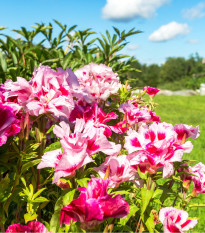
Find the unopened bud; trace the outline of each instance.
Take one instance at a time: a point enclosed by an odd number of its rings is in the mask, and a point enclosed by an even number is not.
[[[190,186],[191,180],[187,180],[183,182],[183,187],[184,189],[188,190]]]
[[[64,179],[58,179],[58,182],[57,180],[56,185],[63,189],[69,189],[70,187],[69,183]]]
[[[192,197],[197,197],[198,194],[197,193],[195,189],[194,188],[191,194]]]

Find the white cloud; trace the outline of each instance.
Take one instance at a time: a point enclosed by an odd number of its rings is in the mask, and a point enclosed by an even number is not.
[[[205,2],[202,2],[200,3],[194,7],[189,9],[184,9],[182,12],[183,17],[189,19],[201,18],[205,16],[205,12],[203,11],[205,8]]]
[[[186,42],[189,44],[198,44],[200,42],[196,39],[191,39]]]
[[[171,0],[107,0],[107,2],[105,6],[102,10],[103,16],[103,18],[108,19],[119,21],[126,21],[130,20],[134,18],[143,18],[147,19],[152,17],[156,14],[156,10],[164,4],[170,1]]]
[[[149,36],[149,40],[155,42],[161,42],[170,40],[175,38],[176,37],[180,35],[185,35],[189,33],[190,32],[190,28],[189,27],[187,24],[180,24],[176,22],[173,21],[166,25],[161,26],[160,28],[155,31]]]
[[[137,50],[139,47],[139,45],[137,44],[129,44],[127,47],[127,49],[133,51],[133,50]]]

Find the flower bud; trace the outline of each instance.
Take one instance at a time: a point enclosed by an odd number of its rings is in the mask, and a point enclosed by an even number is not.
[[[70,187],[69,183],[64,179],[58,179],[58,182],[57,180],[56,185],[63,189],[69,189]]]

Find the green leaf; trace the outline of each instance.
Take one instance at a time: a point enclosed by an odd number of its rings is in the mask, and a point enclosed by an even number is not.
[[[69,205],[73,199],[75,194],[75,190],[76,192],[75,188],[74,190],[70,191],[63,196],[63,205]]]
[[[72,53],[68,53],[65,57],[62,63],[62,68],[65,69],[67,68],[72,58]]]
[[[0,63],[3,70],[5,73],[7,70],[7,63],[5,55],[0,51]]]
[[[55,211],[53,215],[52,216],[50,223],[50,232],[54,233],[58,232],[58,230],[60,226],[60,214],[61,210],[60,209],[56,211]]]
[[[49,202],[49,200],[47,198],[43,197],[39,197],[34,200],[31,201],[34,203],[38,203],[45,202]]]
[[[23,165],[21,170],[21,174],[22,174],[26,171],[31,167],[33,167],[41,162],[41,159],[35,159],[37,160],[30,161]]]
[[[25,214],[24,215],[25,222],[27,225],[27,222],[35,220],[38,216],[37,214],[33,214],[27,213]]]
[[[50,151],[57,150],[55,149],[60,149],[61,147],[61,145],[60,141],[56,141],[58,142],[55,142],[51,144],[47,147],[45,148],[44,153]]]
[[[163,193],[163,190],[159,189],[156,189],[154,192],[154,193],[152,198],[156,198],[157,197]]]
[[[147,218],[145,222],[145,224],[150,233],[153,233],[154,231],[155,226],[154,221],[152,214],[151,213],[150,217]]]
[[[2,26],[1,25],[0,30],[7,29],[7,27]]]
[[[90,179],[88,178],[83,178],[81,179],[77,179],[76,181],[80,186],[81,187],[87,187],[87,184]]]
[[[147,180],[147,173],[142,173],[139,168],[138,166],[137,168],[138,172],[138,176],[139,175],[141,179],[146,180]]]
[[[63,201],[61,196],[59,199],[58,197],[58,201],[57,199],[54,209],[54,211],[61,210],[63,207]]]
[[[69,33],[74,30],[77,26],[78,25],[74,25],[68,29],[67,33]]]
[[[192,207],[205,207],[205,204],[190,204],[192,205],[187,206],[191,208]]]
[[[40,195],[46,188],[43,188],[39,190],[33,195],[33,199],[34,199]]]
[[[48,134],[52,132],[54,127],[56,126],[54,125],[53,125],[47,130],[46,134]]]
[[[135,213],[140,209],[135,205],[131,205],[130,208],[129,214],[125,217],[127,218],[121,218],[120,220],[120,224],[125,225],[126,225],[126,224],[130,218],[131,217],[135,215]]]
[[[118,191],[112,192],[112,194],[116,195],[120,194],[118,195],[124,195],[128,194],[129,196],[130,192],[129,191],[123,190],[122,191]]]
[[[18,60],[15,53],[13,52],[11,52],[12,57],[14,65],[15,67],[17,65],[18,61]]]
[[[11,186],[9,185],[10,183],[10,179],[8,175],[8,173],[5,178],[3,178],[0,182],[0,202],[3,202],[8,199],[11,189]]]
[[[65,26],[64,26],[58,21],[54,19],[54,22],[60,26],[58,27],[60,27],[64,30],[65,30]]]
[[[120,37],[120,32],[118,28],[117,30],[117,28],[113,26],[113,28],[119,37]]]
[[[97,38],[100,43],[102,48],[105,50],[105,45],[103,41],[101,39]]]
[[[50,63],[54,63],[59,61],[59,58],[53,58],[55,59],[50,59],[42,61],[42,65],[45,64]]]
[[[153,190],[148,190],[144,188],[141,189],[142,205],[141,210],[141,214],[143,214],[148,206],[150,201],[153,196],[154,192]]]
[[[26,181],[24,177],[23,176],[20,178],[25,187],[27,186],[26,183]]]

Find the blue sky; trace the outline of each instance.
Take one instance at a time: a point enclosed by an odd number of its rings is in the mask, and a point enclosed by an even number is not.
[[[205,1],[195,0],[17,0],[1,0],[0,26],[6,26],[10,29],[6,29],[9,34],[11,29],[19,29],[22,25],[28,29],[37,22],[42,22],[47,23],[55,19],[70,26],[77,24],[79,29],[92,28],[97,32],[104,33],[107,28],[112,34],[112,25],[122,30],[128,30],[134,27],[144,32],[135,36],[129,38],[130,45],[123,52],[136,57],[140,62],[149,64],[154,63],[164,63],[167,57],[182,56],[187,58],[192,54],[198,52],[200,56],[205,57]]]

